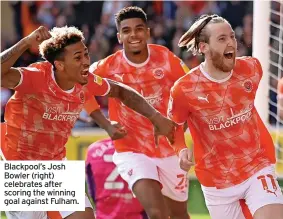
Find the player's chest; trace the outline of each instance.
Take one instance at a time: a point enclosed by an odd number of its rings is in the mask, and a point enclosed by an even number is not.
[[[194,92],[189,97],[190,104],[193,114],[197,115],[206,116],[224,113],[228,110],[227,114],[230,113],[232,109],[241,111],[250,109],[253,105],[259,81],[257,77],[253,76],[252,77],[240,78],[239,79],[235,78],[223,83],[208,82],[206,81],[198,83],[198,84]]]
[[[138,68],[127,65],[120,65],[123,66],[117,69],[112,69],[110,75],[111,79],[129,85],[142,84],[140,83],[160,84],[165,83],[169,80],[170,80],[168,76],[170,75],[170,66],[160,66],[157,64],[153,65],[147,65],[143,67]]]
[[[174,82],[170,76],[169,68],[162,67],[158,67],[138,68],[132,68],[125,71],[112,74],[111,78],[116,81],[120,82],[127,85],[131,87],[137,91],[151,103],[159,102],[163,99],[169,97],[170,88],[172,87]]]
[[[85,95],[84,91],[78,92],[74,92],[70,94],[69,93],[61,92],[55,89],[51,86],[47,86],[47,88],[41,92],[36,94],[26,95],[25,98],[25,103],[44,119],[46,120],[53,121],[67,122],[74,123],[77,119],[83,107],[85,100]]]

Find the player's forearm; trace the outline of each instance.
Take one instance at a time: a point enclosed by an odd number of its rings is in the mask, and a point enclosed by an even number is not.
[[[1,76],[7,73],[10,69],[15,63],[22,54],[29,48],[29,44],[27,43],[25,38],[21,40],[13,46],[6,50],[2,52],[1,52],[0,56],[1,60]]]
[[[102,110],[98,109],[94,111],[90,114],[90,116],[98,126],[106,131],[108,131],[108,129],[111,125],[111,123],[104,115],[101,111]]]
[[[120,99],[120,100],[123,104],[147,118],[148,118],[153,124],[156,117],[160,116],[160,113],[153,107],[136,91],[130,87],[120,83],[110,80],[108,80],[109,83],[111,87],[111,89],[108,96]]]

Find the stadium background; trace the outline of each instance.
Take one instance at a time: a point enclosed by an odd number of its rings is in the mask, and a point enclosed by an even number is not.
[[[253,1],[222,1],[218,2],[214,1],[106,1],[35,1],[37,2],[28,1],[24,2],[18,1],[11,2],[7,1],[1,1],[1,51],[9,47],[22,38],[26,36],[39,26],[43,25],[50,29],[55,26],[73,25],[80,28],[84,32],[92,63],[116,51],[121,48],[116,39],[116,29],[114,19],[114,14],[120,9],[128,5],[135,5],[143,8],[148,15],[149,25],[151,29],[151,37],[148,43],[154,43],[166,46],[177,55],[191,68],[197,65],[202,61],[199,57],[195,57],[177,47],[177,43],[181,35],[186,31],[193,20],[198,16],[205,13],[216,13],[227,19],[235,30],[238,41],[238,56],[248,55],[252,55],[253,49]],[[96,123],[87,123],[77,122],[73,131],[73,137],[70,138],[67,144],[67,155],[68,159],[72,160],[85,159],[86,148],[94,141],[107,137],[106,133],[97,127]],[[278,148],[278,158],[283,160],[283,153],[280,145],[283,145],[283,139],[279,137],[277,128],[279,123],[277,115],[277,95],[276,90],[278,78],[282,76],[283,72],[282,61],[280,66],[271,66],[270,71],[269,92],[269,114],[268,121],[273,138],[277,140],[276,144]],[[189,196],[189,211],[194,214],[201,214],[198,216],[193,216],[192,219],[196,219],[207,218],[207,212],[199,184],[195,178],[192,169]],[[16,63],[17,66],[25,66],[40,59],[36,48],[32,48],[23,55]],[[13,94],[11,90],[1,88],[1,122],[3,122],[6,102]],[[283,19],[282,10],[280,16],[280,1],[270,1],[272,9],[279,11],[279,14],[271,16],[271,21],[280,26],[280,19]],[[107,99],[103,98],[97,98],[103,110],[107,116]],[[189,148],[193,145],[189,133],[185,133]],[[270,46],[277,50],[283,46],[278,46],[271,38]],[[86,113],[82,112],[80,117],[87,117]],[[277,29],[274,28],[270,31],[276,33]],[[271,59],[276,58],[271,52]],[[283,169],[278,164],[279,170]],[[283,180],[279,183],[283,186]],[[282,55],[283,51],[277,53]],[[281,68],[280,75],[277,74]]]

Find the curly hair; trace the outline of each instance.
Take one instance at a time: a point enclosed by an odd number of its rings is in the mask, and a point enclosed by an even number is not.
[[[52,37],[49,39],[42,42],[39,46],[39,50],[42,57],[49,62],[54,66],[54,61],[57,60],[62,59],[62,55],[64,54],[64,48],[68,46],[69,45],[82,41],[85,39],[82,32],[78,29],[75,27],[71,26],[71,27],[66,26],[64,27],[54,27],[50,32],[50,33]]]
[[[194,22],[187,32],[180,38],[178,45],[180,47],[187,47],[190,52],[191,50],[194,55],[199,54],[200,54],[199,49],[199,43],[202,42],[209,43],[209,38],[210,36],[206,29],[207,24],[210,23],[220,23],[227,22],[228,24],[228,21],[222,17],[214,14],[215,15],[203,15],[198,19]]]
[[[142,19],[145,24],[147,23],[147,17],[146,13],[142,10],[142,8],[135,6],[128,6],[130,7],[125,7],[119,11],[119,12],[115,14],[115,20],[117,28],[118,30],[121,22],[121,21],[132,18],[138,18]]]

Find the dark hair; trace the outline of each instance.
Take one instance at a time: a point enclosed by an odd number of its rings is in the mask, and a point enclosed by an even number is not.
[[[85,40],[83,34],[80,30],[75,27],[70,27],[66,26],[64,27],[54,27],[50,32],[50,33],[52,37],[49,39],[42,42],[39,47],[39,50],[42,57],[49,62],[54,66],[54,61],[59,59],[62,58],[62,54],[64,53],[64,48],[69,45]]]
[[[206,29],[206,25],[209,23],[217,23],[228,22],[223,17],[213,14],[215,15],[203,15],[197,20],[196,20],[186,33],[182,35],[182,36],[179,41],[178,46],[181,47],[187,47],[190,52],[191,50],[194,55],[199,54],[199,43],[202,42],[208,43],[209,42],[209,38],[210,36]]]
[[[142,10],[142,8],[134,6],[128,6],[130,7],[125,7],[119,11],[119,12],[115,14],[115,20],[117,28],[118,30],[121,22],[121,21],[132,18],[138,18],[142,19],[145,24],[147,23],[147,17],[146,13]]]

